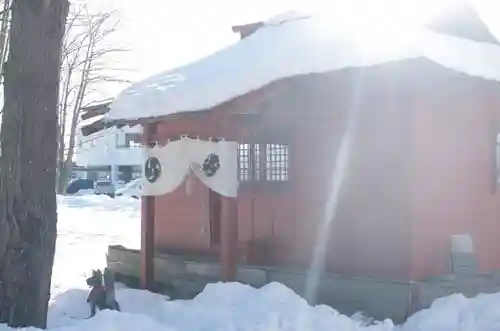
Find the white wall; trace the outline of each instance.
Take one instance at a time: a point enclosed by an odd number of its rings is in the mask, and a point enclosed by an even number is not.
[[[117,166],[128,165],[132,166],[136,165],[139,166],[142,162],[142,148],[131,148],[117,147],[117,142],[125,142],[125,133],[141,133],[143,126],[136,126],[134,127],[112,128],[98,132],[86,137],[82,136],[80,131],[78,132],[75,159],[76,165],[85,167],[113,165]]]

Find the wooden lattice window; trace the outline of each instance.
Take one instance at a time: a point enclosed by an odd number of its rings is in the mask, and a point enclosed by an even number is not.
[[[260,179],[260,170],[259,172],[260,161],[259,144],[238,144],[238,158],[239,178],[240,182],[244,182],[257,181]]]
[[[238,144],[238,160],[239,178],[240,182],[285,182],[289,180],[289,146],[284,144],[257,143],[253,144],[246,143]]]
[[[288,181],[289,173],[289,146],[282,144],[266,144],[266,181],[279,182],[284,181]]]

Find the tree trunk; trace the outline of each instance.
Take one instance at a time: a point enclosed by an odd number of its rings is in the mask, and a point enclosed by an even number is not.
[[[45,327],[57,231],[56,197],[55,193],[57,146],[57,117],[61,46],[69,4],[68,0],[14,0],[12,6],[12,19],[9,58],[5,66],[5,103],[0,138],[2,149],[0,160],[0,321],[14,327],[26,326]]]

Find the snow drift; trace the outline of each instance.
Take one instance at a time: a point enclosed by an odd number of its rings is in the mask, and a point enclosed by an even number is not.
[[[310,306],[300,297],[282,284],[272,283],[260,289],[237,283],[218,283],[209,285],[195,299],[170,301],[163,296],[139,290],[121,289],[117,290],[117,297],[122,306],[123,312],[106,311],[100,312],[94,319],[85,319],[88,315],[88,308],[85,302],[86,291],[69,291],[56,297],[49,314],[50,330],[71,331],[117,330],[124,331],[179,331],[183,330],[196,331],[218,331],[223,330],[256,331],[421,331],[498,331],[500,324],[500,309],[498,305],[500,294],[488,295],[481,295],[473,299],[467,299],[461,295],[454,295],[437,300],[430,309],[418,313],[412,317],[403,326],[394,326],[391,320],[366,325],[360,320],[343,315],[326,306]]]

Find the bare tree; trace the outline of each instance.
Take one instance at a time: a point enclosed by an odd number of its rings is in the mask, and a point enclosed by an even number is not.
[[[60,110],[58,164],[58,183],[57,187],[58,193],[63,193],[68,181],[75,151],[77,128],[82,107],[88,96],[100,86],[107,83],[127,83],[125,79],[120,78],[107,61],[110,55],[120,52],[126,52],[125,48],[107,46],[108,39],[117,29],[118,21],[114,19],[114,11],[97,13],[90,13],[85,5],[74,8],[69,17],[65,41],[63,49],[61,74],[63,83],[63,87],[60,96]]]
[[[9,58],[5,65],[5,102],[0,137],[2,148],[0,159],[0,323],[7,323],[12,327],[32,326],[45,328],[57,231],[57,221],[55,187],[57,148],[57,121],[61,52],[61,47],[69,4],[68,0],[14,0],[12,4],[11,35],[9,46]]]
[[[81,9],[79,6],[76,10],[72,8],[67,21],[66,31],[63,40],[63,44],[61,60],[61,83],[62,87],[60,93],[58,133],[58,161],[57,165],[58,181],[57,189],[60,193],[59,185],[61,183],[59,178],[62,170],[64,167],[66,130],[68,118],[68,112],[70,105],[70,98],[73,92],[77,87],[71,83],[74,74],[77,69],[77,63],[79,62],[81,52],[84,47],[85,40],[82,36],[83,32],[75,33],[74,27],[78,26],[78,21],[81,14]]]

